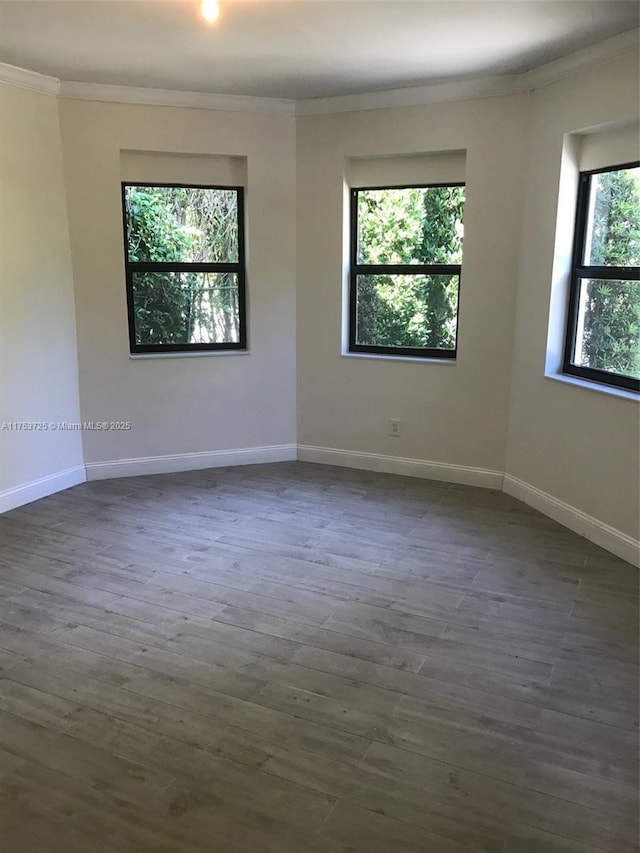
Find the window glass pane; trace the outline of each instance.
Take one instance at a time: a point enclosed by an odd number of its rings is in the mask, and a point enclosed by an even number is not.
[[[235,343],[239,341],[238,275],[234,273],[160,273],[132,272],[136,343],[140,345],[163,344]]]
[[[359,275],[357,279],[356,344],[360,345],[398,347],[414,347],[440,349],[455,349],[458,294],[458,275]]]
[[[640,264],[640,168],[636,167],[592,175],[591,181],[583,263],[587,265],[604,266],[635,266]]]
[[[238,263],[238,194],[236,190],[175,187],[126,186],[125,191],[125,205],[128,259],[132,262],[201,262]]]
[[[358,233],[357,264],[460,264],[462,258],[463,216],[465,193],[464,187],[434,187],[428,188],[358,190]]]
[[[573,363],[578,366],[596,369],[640,379],[640,281],[583,279],[579,281],[577,329]]]

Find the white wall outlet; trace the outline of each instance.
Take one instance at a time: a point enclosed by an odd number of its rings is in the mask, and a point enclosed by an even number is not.
[[[389,435],[395,437],[400,436],[400,431],[401,421],[398,419],[390,419],[389,426]]]

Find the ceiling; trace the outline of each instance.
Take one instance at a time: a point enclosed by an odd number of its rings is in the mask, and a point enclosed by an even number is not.
[[[221,15],[216,24],[209,26],[200,17],[196,0],[37,0],[0,0],[0,61],[65,80],[223,94],[298,99],[325,97],[524,72],[638,26],[640,6],[636,0],[551,0],[445,0],[221,0]]]

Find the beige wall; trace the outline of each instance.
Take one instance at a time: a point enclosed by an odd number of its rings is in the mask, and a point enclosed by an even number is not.
[[[639,414],[637,401],[552,378],[561,341],[576,178],[582,134],[622,126],[626,147],[638,116],[637,55],[632,53],[532,93],[415,107],[301,117],[57,100],[1,85],[3,136],[1,147],[2,218],[0,420],[79,420],[71,275],[64,190],[66,185],[77,322],[81,419],[132,422],[132,431],[83,433],[86,463],[295,444],[505,472],[633,537],[638,537]],[[119,181],[140,179],[214,181],[226,176],[247,186],[249,326],[250,354],[134,359],[129,358]],[[417,180],[426,180],[435,168],[438,180],[466,180],[467,192],[458,357],[455,364],[343,355],[346,233],[345,188],[349,180],[381,179],[390,170],[409,182],[415,168]],[[78,433],[14,435],[0,434],[0,491],[82,463]],[[401,419],[401,437],[388,436],[389,418]],[[63,173],[57,110],[62,128]],[[586,145],[601,150],[603,137]]]
[[[52,97],[0,83],[0,422],[24,421],[43,422],[79,422],[76,334],[64,181],[57,104]],[[0,433],[0,499],[4,493],[83,464],[80,433],[46,430],[11,432],[3,429]]]
[[[640,414],[637,400],[630,400],[544,376],[550,304],[553,296],[556,309],[563,304],[556,290],[566,288],[566,278],[553,273],[553,266],[561,159],[565,134],[638,117],[639,106],[637,53],[631,53],[579,75],[535,92],[532,99],[532,114],[517,294],[517,314],[514,338],[510,424],[506,468],[507,472],[635,538],[639,538]]]
[[[61,101],[61,119],[66,166],[78,326],[80,393],[84,419],[132,422],[130,432],[84,433],[84,450],[87,463],[173,454],[194,453],[296,443],[295,353],[295,118],[284,115],[266,115],[72,101]],[[194,168],[206,180],[206,155],[214,155],[212,178],[215,182],[217,169],[231,158],[246,158],[247,194],[249,338],[250,354],[130,359],[129,354],[124,271],[120,188],[122,151],[194,155],[184,179],[192,179]],[[181,158],[170,158],[164,173],[163,158],[141,157],[140,168],[148,179],[151,167],[157,180],[178,180]],[[135,157],[127,155],[123,161],[127,179],[135,180]]]
[[[529,95],[522,95],[446,104],[301,118],[298,122],[298,354],[299,443],[306,445],[396,456],[504,471],[523,177],[526,162]],[[346,159],[466,151],[466,198],[464,255],[460,298],[458,352],[457,363],[413,362],[342,355],[343,233],[344,229],[343,186]],[[401,419],[401,437],[388,436],[389,418]],[[459,156],[451,158],[451,180],[459,180]]]

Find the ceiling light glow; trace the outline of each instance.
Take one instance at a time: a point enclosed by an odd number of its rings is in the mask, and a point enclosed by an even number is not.
[[[220,13],[220,8],[217,0],[202,0],[201,9],[201,13],[204,19],[209,23],[216,21]]]

